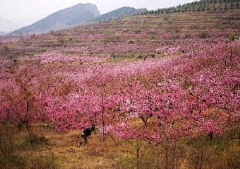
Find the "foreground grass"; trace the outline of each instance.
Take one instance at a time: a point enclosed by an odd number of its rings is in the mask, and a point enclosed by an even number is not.
[[[81,168],[86,169],[109,168],[162,168],[177,169],[198,168],[196,169],[204,168],[223,169],[227,168],[236,169],[240,166],[240,125],[234,128],[228,129],[222,134],[218,136],[214,136],[211,140],[209,136],[203,136],[193,139],[186,138],[177,141],[171,140],[164,140],[160,145],[153,145],[147,142],[139,140],[121,140],[108,136],[103,137],[98,131],[94,133],[89,140],[88,144],[78,147],[79,135],[80,131],[73,131],[58,133],[47,127],[39,126],[32,127],[32,134],[30,137],[25,130],[18,131],[17,128],[6,126],[1,126],[1,135],[0,140],[1,144],[0,153],[0,168],[6,169],[23,168],[32,168],[36,169],[55,168],[77,169]]]

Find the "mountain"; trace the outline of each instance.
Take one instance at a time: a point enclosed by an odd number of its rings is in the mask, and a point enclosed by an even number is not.
[[[59,30],[76,26],[81,25],[94,18],[100,15],[100,13],[96,5],[88,3],[86,4],[78,4],[69,8],[64,9],[54,13],[43,19],[29,26],[25,27],[13,32],[12,34],[22,34],[41,33],[48,32],[52,30]]]
[[[1,34],[8,32],[10,32],[16,30],[18,27],[18,25],[6,19],[0,17],[0,30]]]
[[[131,16],[135,14],[139,14],[142,13],[147,12],[147,9],[143,8],[145,9],[137,9],[130,7],[123,7],[118,9],[117,9],[108,13],[104,14],[94,18],[94,19],[90,20],[93,21],[105,21],[114,19],[119,18],[121,18],[127,16]]]

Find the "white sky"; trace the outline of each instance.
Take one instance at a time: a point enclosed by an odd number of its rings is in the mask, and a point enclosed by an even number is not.
[[[194,0],[0,0],[0,17],[2,17],[11,20],[16,23],[23,24],[30,24],[26,22],[32,22],[45,17],[50,14],[64,8],[72,6],[79,3],[91,3],[96,4],[101,13],[105,13],[124,6],[128,6],[138,8],[142,8],[155,9],[172,6],[193,1]]]

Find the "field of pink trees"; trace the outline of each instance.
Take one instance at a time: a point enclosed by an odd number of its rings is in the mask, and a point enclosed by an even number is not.
[[[231,36],[232,32],[216,32],[209,35],[211,37],[201,38],[194,34],[190,38],[179,34],[177,38],[167,33],[161,34],[153,39],[147,31],[136,34],[128,33],[107,38],[99,33],[84,32],[78,35],[79,41],[70,39],[66,42],[60,39],[43,43],[45,36],[49,39],[55,35],[33,36],[20,39],[10,43],[9,47],[2,45],[2,60],[0,64],[0,115],[1,129],[5,126],[14,126],[19,130],[25,128],[30,137],[35,135],[33,127],[42,124],[57,132],[78,131],[80,136],[82,130],[96,127],[97,137],[101,142],[110,138],[118,145],[117,140],[126,141],[133,140],[137,141],[136,156],[136,167],[141,169],[140,143],[157,147],[163,145],[164,163],[158,162],[152,168],[160,168],[161,163],[165,168],[180,168],[180,162],[171,150],[176,150],[178,141],[183,139],[198,140],[202,137],[211,140],[221,137],[228,130],[239,126],[240,114],[240,42],[236,36]],[[199,158],[191,164],[193,168],[209,168],[208,163],[204,163],[204,145],[201,141]],[[234,168],[239,165],[239,160],[233,158],[231,162],[223,165]],[[239,129],[233,145],[237,146],[235,154],[239,152]],[[49,44],[51,47],[43,47],[41,51],[36,51],[44,44]],[[79,44],[84,43],[84,37],[88,45],[79,47]],[[79,138],[79,145],[84,147],[83,143]],[[107,30],[107,24],[101,30]],[[140,41],[139,37],[143,37],[145,41]],[[64,39],[71,35],[65,34]],[[18,52],[20,57],[14,56]],[[7,169],[7,162],[3,163]],[[156,155],[155,159],[161,158]],[[127,166],[122,168],[132,168]]]

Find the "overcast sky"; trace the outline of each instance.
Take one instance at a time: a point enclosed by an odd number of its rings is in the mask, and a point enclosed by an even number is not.
[[[13,21],[17,23],[26,24],[23,22],[32,22],[47,16],[48,15],[61,9],[72,6],[79,3],[91,3],[96,4],[101,13],[105,13],[123,6],[128,6],[132,7],[141,8],[156,9],[166,7],[173,6],[184,3],[194,1],[192,0],[0,0],[0,17],[2,17]]]

